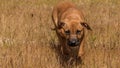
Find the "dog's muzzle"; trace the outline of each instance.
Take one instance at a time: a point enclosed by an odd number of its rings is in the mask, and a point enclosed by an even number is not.
[[[69,39],[67,44],[72,47],[78,46],[79,45],[79,41],[76,39],[71,39],[70,41]]]

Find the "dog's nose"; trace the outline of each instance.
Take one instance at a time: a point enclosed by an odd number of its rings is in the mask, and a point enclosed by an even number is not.
[[[70,46],[76,46],[77,40],[78,39],[71,39],[68,44]]]
[[[76,41],[77,40],[72,40],[70,43],[73,45],[75,45]]]

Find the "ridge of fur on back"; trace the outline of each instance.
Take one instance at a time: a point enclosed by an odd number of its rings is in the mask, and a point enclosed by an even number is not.
[[[57,26],[59,21],[58,19],[61,19],[61,15],[67,11],[68,10],[69,12],[70,8],[73,12],[73,10],[79,11],[79,12],[80,16],[81,16],[82,20],[84,20],[84,16],[82,11],[80,11],[78,10],[81,10],[77,7],[76,6],[76,5],[70,2],[66,1],[63,1],[59,3],[54,7],[52,14],[52,19],[54,22],[55,28],[54,29],[56,29],[56,27],[59,27]]]
[[[62,14],[63,13],[69,8],[74,7],[76,6],[70,2],[64,1],[59,3],[54,7],[52,14],[52,18],[54,22],[55,27],[57,27],[58,20]]]

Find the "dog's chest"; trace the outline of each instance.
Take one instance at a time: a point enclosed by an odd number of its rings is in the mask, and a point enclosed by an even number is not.
[[[72,56],[73,57],[77,57],[78,55],[79,50],[79,46],[75,46],[77,47],[69,47],[70,51],[70,53]]]

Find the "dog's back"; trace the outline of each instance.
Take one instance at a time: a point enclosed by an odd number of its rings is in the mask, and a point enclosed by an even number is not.
[[[54,8],[52,14],[52,18],[56,27],[58,20],[58,19],[62,13],[63,13],[70,8],[76,8],[76,7],[73,3],[65,1],[58,3]]]
[[[75,8],[75,5],[73,3],[69,2],[63,2],[59,3],[58,5],[56,5],[55,9],[57,9],[59,13],[61,13],[70,8]]]

